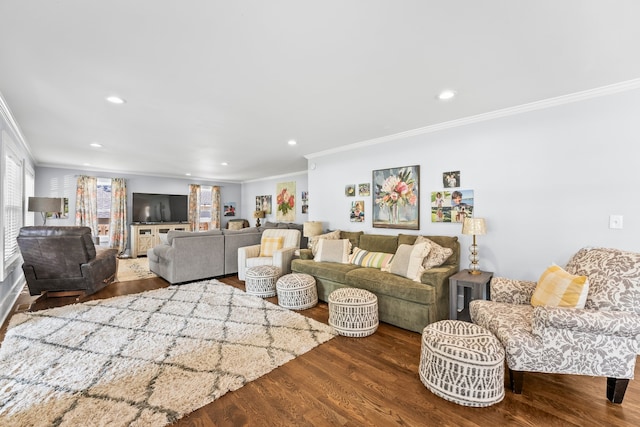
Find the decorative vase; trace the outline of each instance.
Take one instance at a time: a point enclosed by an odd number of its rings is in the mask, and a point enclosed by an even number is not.
[[[399,220],[398,209],[398,205],[396,204],[392,204],[390,207],[390,223],[393,224],[398,224]]]

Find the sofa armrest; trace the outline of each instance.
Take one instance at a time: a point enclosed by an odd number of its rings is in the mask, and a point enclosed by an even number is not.
[[[173,259],[174,247],[167,244],[159,244],[153,248],[153,254],[159,258],[166,259]]]
[[[534,308],[533,313],[532,325],[534,334],[541,335],[545,329],[552,328],[566,330],[573,332],[582,332],[591,333],[597,335],[612,335],[623,337],[633,338],[640,335],[640,316],[634,313],[619,311],[591,310],[567,308],[549,307],[540,306]]]
[[[281,274],[283,275],[291,273],[291,263],[296,251],[300,249],[293,246],[292,247],[284,248],[274,251],[273,258],[273,265],[281,269]]]
[[[449,277],[458,272],[458,265],[442,265],[442,266],[429,269],[423,272],[420,282],[425,285],[433,287],[435,291],[435,315],[435,320],[443,320],[449,318]]]
[[[502,277],[495,277],[491,279],[490,287],[491,301],[513,304],[530,304],[533,293],[537,284],[537,282],[510,279]]]
[[[259,244],[238,248],[238,279],[244,281],[247,268],[247,264],[246,260],[249,258],[254,258],[259,256],[260,248]]]
[[[311,249],[300,249],[300,259],[307,260],[312,260],[314,257]]]
[[[107,284],[112,282],[114,280],[116,272],[116,258],[118,250],[116,249],[106,249],[97,252],[96,258],[88,262],[81,265],[81,272],[83,277],[93,285],[97,285],[101,283]]]

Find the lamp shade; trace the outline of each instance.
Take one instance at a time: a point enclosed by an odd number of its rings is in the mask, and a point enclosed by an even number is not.
[[[264,218],[265,218],[265,211],[261,210],[255,210],[253,214],[253,218],[257,219]]]
[[[306,221],[308,222],[304,222],[303,229],[303,236],[306,237],[313,237],[322,234],[322,222],[318,221]]]
[[[471,235],[486,235],[486,229],[485,220],[481,218],[466,218],[463,223],[462,234]]]
[[[37,197],[29,197],[28,202],[28,212],[63,212],[64,207],[64,203],[63,198]]]

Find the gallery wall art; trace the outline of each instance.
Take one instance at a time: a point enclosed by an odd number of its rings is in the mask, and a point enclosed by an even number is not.
[[[372,175],[373,195],[373,215],[372,220],[374,228],[390,228],[419,230],[419,173],[420,169],[419,165],[374,170]]]
[[[276,203],[277,207],[276,216],[277,221],[288,222],[295,222],[295,206],[296,182],[284,182],[277,184],[276,195]]]
[[[437,191],[431,193],[431,221],[445,223],[463,223],[465,218],[470,218],[473,216],[474,202],[474,190],[450,190],[446,189]]]
[[[272,196],[270,195],[265,195],[261,196],[256,196],[256,205],[255,209],[256,211],[260,210],[265,211],[265,214],[271,214],[272,212]]]

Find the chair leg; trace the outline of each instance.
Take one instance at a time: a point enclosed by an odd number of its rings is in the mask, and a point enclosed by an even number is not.
[[[621,404],[623,400],[626,389],[630,379],[620,379],[608,377],[607,380],[607,399],[613,403]]]
[[[520,394],[522,393],[523,381],[523,371],[514,371],[510,369],[509,368],[510,387],[513,393]]]

